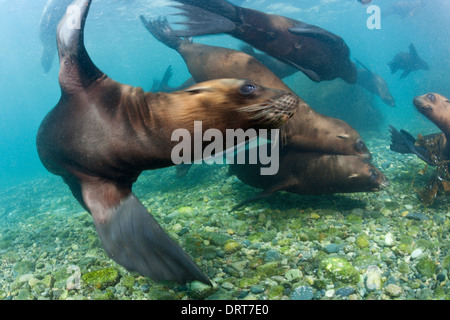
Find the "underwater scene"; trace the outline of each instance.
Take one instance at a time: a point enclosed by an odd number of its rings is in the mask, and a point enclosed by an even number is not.
[[[450,0],[131,0],[0,0],[1,101],[0,110],[0,300],[260,300],[448,300],[450,296],[450,164],[450,81]],[[206,310],[180,310],[181,314],[200,314]]]

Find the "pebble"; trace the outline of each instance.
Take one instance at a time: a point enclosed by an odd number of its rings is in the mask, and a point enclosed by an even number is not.
[[[254,294],[260,294],[264,292],[265,291],[265,287],[262,285],[254,285],[250,287],[250,292]]]
[[[416,249],[411,253],[411,258],[414,259],[418,258],[423,252],[420,248]]]
[[[366,287],[368,291],[373,291],[382,289],[381,288],[382,282],[381,275],[381,271],[379,267],[377,266],[370,266],[367,268],[366,275]]]
[[[302,286],[300,286],[294,289],[292,294],[291,295],[291,299],[294,300],[312,300],[313,296],[314,296],[313,291],[313,290],[310,286],[306,285]]]
[[[281,255],[277,250],[271,249],[267,251],[264,256],[264,261],[267,262],[277,261],[280,260],[281,256]]]
[[[355,289],[350,287],[343,287],[345,288],[340,288],[337,290],[336,291],[336,295],[342,296],[345,297],[350,295],[354,293],[355,291]]]
[[[393,284],[389,284],[386,288],[387,293],[391,296],[394,297],[400,296],[402,293],[402,288],[397,285]]]
[[[417,212],[412,212],[414,213],[408,213],[406,216],[407,219],[415,220],[420,221],[427,220],[429,219],[428,216],[425,215],[421,213]]]

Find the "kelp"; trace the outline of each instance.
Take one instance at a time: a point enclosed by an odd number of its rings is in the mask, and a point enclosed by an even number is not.
[[[434,202],[440,190],[446,194],[450,194],[450,181],[449,166],[450,160],[446,159],[445,148],[446,141],[444,135],[437,135],[431,138],[425,138],[419,134],[415,143],[416,145],[427,149],[430,155],[434,169],[433,177],[427,182],[426,186],[418,191],[420,199],[425,206],[431,206]],[[427,171],[428,165],[418,173],[423,174]]]

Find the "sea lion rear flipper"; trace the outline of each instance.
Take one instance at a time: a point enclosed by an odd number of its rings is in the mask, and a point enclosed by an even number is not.
[[[332,44],[334,44],[342,41],[341,38],[319,27],[312,25],[304,23],[299,22],[293,27],[288,28],[288,31],[296,35],[308,37],[321,41]]]
[[[173,15],[183,15],[188,17],[188,21],[182,22],[177,22],[175,23],[187,26],[187,29],[179,30],[174,30],[174,35],[182,37],[187,37],[211,34],[225,33],[233,31],[236,27],[235,23],[228,19],[220,15],[201,9],[201,8],[188,5],[178,5],[173,7],[175,7],[183,10],[184,11]]]
[[[187,255],[161,228],[157,222],[134,195],[130,191],[129,195],[112,184],[98,183],[94,185],[83,186],[83,200],[91,213],[99,236],[109,257],[130,271],[136,271],[155,280],[161,280],[174,281],[182,283],[197,280],[209,284],[210,282],[197,266]]]

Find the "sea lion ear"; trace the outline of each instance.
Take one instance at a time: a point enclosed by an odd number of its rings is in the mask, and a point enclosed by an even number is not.
[[[345,140],[349,138],[349,135],[344,134],[342,135],[337,135],[338,138]]]
[[[214,90],[210,87],[204,87],[206,86],[201,87],[198,87],[194,86],[186,89],[183,91],[193,94],[197,94],[203,92],[211,92]]]
[[[355,173],[356,174],[353,174],[349,176],[348,175],[348,179],[351,179],[359,177],[359,175]]]

